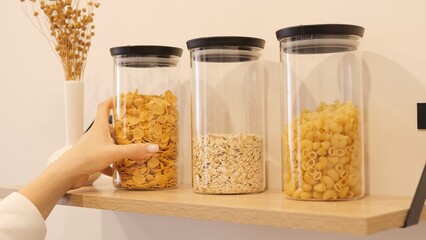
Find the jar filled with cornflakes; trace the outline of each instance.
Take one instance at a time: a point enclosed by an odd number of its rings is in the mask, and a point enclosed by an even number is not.
[[[187,46],[190,51],[191,64],[192,108],[192,183],[193,189],[196,193],[215,194],[241,194],[262,192],[265,188],[265,89],[263,65],[260,59],[265,43],[263,39],[248,37],[212,37],[192,39],[187,42]]]
[[[159,151],[147,159],[124,159],[114,164],[113,169],[113,185],[118,188],[141,190],[160,189],[176,187],[178,183],[179,117],[178,103],[179,77],[179,62],[183,49],[166,46],[159,46],[143,45],[141,46],[124,46],[111,48],[110,52],[113,57],[114,65],[114,97],[113,122],[116,144],[154,143],[159,145]]]
[[[282,71],[282,122],[282,184],[284,195],[290,199],[328,201],[357,199],[363,196],[365,191],[364,173],[363,108],[362,69],[362,58],[360,48],[360,43],[364,33],[363,27],[353,25],[331,24],[305,25],[284,28],[277,31],[276,36],[280,43],[280,51]]]

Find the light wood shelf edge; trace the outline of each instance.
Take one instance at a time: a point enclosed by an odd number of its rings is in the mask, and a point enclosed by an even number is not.
[[[403,226],[406,215],[411,202],[411,197],[389,196],[368,196],[359,200],[340,202],[312,202],[294,201],[285,199],[279,190],[270,190],[260,194],[240,195],[205,195],[193,193],[191,186],[183,186],[176,189],[152,191],[135,191],[117,190],[110,184],[102,183],[69,192],[57,203],[61,205],[108,210],[129,212],[154,215],[182,217],[205,220],[209,220],[277,227],[361,235],[366,235]],[[0,188],[0,199],[6,196],[11,192],[16,191],[18,188]],[[426,220],[426,207],[422,210],[421,221]]]

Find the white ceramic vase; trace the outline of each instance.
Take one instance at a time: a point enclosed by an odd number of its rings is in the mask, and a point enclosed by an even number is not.
[[[71,146],[75,144],[80,138],[84,132],[84,81],[65,81],[64,85],[65,97],[65,113],[66,135],[66,146]]]

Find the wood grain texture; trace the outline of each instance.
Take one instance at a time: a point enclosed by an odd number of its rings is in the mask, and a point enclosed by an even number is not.
[[[332,202],[314,202],[286,200],[280,190],[270,190],[260,194],[240,195],[203,195],[194,193],[189,185],[174,189],[151,191],[132,191],[116,189],[110,184],[102,183],[92,186],[70,191],[60,200],[57,204],[79,207],[167,216],[171,216],[249,224],[299,229],[344,233],[349,234],[366,235],[402,226],[411,202],[411,197],[389,196],[369,196],[359,200]],[[16,191],[16,188],[1,188],[0,193],[0,199],[12,191]],[[421,220],[426,220],[426,206],[421,214]]]

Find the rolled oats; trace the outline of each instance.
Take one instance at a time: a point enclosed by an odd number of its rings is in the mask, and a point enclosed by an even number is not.
[[[227,194],[250,193],[260,192],[264,190],[264,171],[263,148],[263,141],[261,136],[251,134],[230,134],[210,133],[203,136],[193,138],[192,150],[193,172],[193,187],[195,192],[217,194]]]

